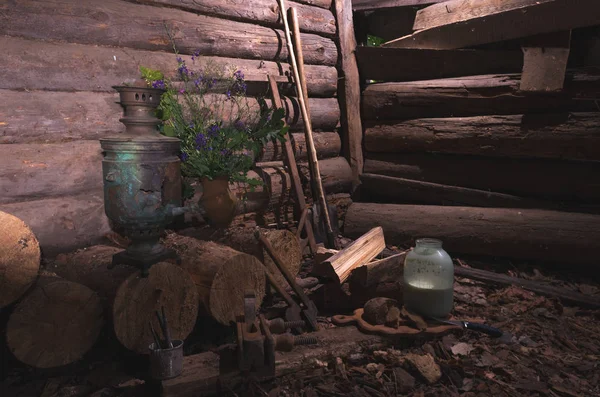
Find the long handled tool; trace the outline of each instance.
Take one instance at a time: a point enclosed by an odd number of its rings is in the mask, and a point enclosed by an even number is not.
[[[312,126],[309,114],[307,108],[307,95],[305,92],[305,81],[300,77],[300,72],[296,58],[296,51],[301,57],[301,46],[299,32],[296,36],[297,45],[293,46],[285,5],[285,0],[278,0],[281,14],[284,25],[284,30],[286,38],[286,42],[294,76],[296,90],[301,112],[304,122],[305,136],[309,158],[309,167],[311,175],[313,194],[316,194],[319,203],[327,237],[328,248],[338,248],[331,222],[323,188],[312,132]],[[298,26],[296,15],[295,26]],[[298,47],[295,52],[294,47]]]

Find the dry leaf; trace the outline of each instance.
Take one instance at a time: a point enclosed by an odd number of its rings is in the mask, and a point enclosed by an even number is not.
[[[462,342],[455,345],[451,348],[453,354],[456,355],[468,356],[469,354],[474,348],[473,346],[463,342]]]

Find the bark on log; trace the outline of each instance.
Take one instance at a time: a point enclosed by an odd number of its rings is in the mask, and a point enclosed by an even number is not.
[[[321,159],[339,156],[341,149],[341,140],[338,132],[323,132],[321,133],[315,133],[313,137],[318,159]],[[258,159],[259,162],[278,161],[282,161],[284,150],[280,142],[269,142]],[[291,134],[291,140],[294,156],[297,161],[308,160],[305,138],[305,134],[300,133]]]
[[[319,161],[319,165],[323,187],[323,188],[327,194],[338,193],[347,193],[351,191],[352,187],[352,170],[347,160],[343,156]],[[303,185],[309,188],[309,171],[307,163],[299,163],[298,165],[301,172],[301,179],[303,179]],[[306,197],[312,197],[310,194]]]
[[[132,81],[140,75],[139,67],[143,66],[160,70],[169,78],[175,78],[178,66],[175,54],[161,52],[65,43],[54,43],[10,37],[0,37],[0,48],[4,49],[0,55],[0,62],[4,67],[0,72],[0,89],[70,91],[98,91],[115,93],[112,86]],[[213,68],[218,67],[224,70],[242,70],[250,92],[256,85],[259,94],[268,91],[267,74],[275,77],[283,94],[292,95],[294,91],[290,78],[292,69],[289,65],[268,61],[204,56],[196,57],[194,61],[188,55],[180,55],[191,71],[199,71],[209,66]],[[333,96],[337,89],[337,70],[333,67],[317,65],[306,65],[307,87],[310,96],[323,97]]]
[[[0,144],[11,143],[54,143],[85,139],[94,140],[124,131],[124,125],[118,121],[124,111],[118,103],[118,94],[83,92],[50,92],[44,91],[26,92],[7,90],[0,90],[0,94],[4,99],[0,104]],[[340,114],[339,104],[336,98],[309,98],[309,104],[313,110],[311,114],[314,131],[331,131],[338,125]],[[284,103],[287,120],[292,130],[302,130],[303,125],[296,99],[287,97]],[[258,107],[258,102],[250,97],[247,101],[249,108]]]
[[[247,228],[237,228],[229,230],[227,234],[220,242],[238,251],[246,253],[255,257],[269,268],[271,272],[280,285],[286,287],[288,283],[262,245],[258,242],[254,236],[254,230]],[[285,267],[294,277],[298,274],[301,266],[302,256],[299,243],[296,235],[288,230],[280,229],[282,230],[261,230],[262,235],[268,240]]]
[[[38,279],[35,286],[15,308],[10,315],[6,328],[6,339],[9,350],[19,361],[36,368],[54,368],[70,364],[82,358],[92,347],[98,338],[104,322],[102,305],[98,296],[90,289],[80,284],[67,281],[53,275],[43,275]]]
[[[200,15],[173,9],[166,10],[156,7],[129,3],[116,0],[107,0],[99,4],[92,0],[84,0],[74,3],[64,3],[59,0],[51,0],[42,2],[28,0],[15,3],[4,10],[4,22],[0,27],[0,34],[35,39],[63,41],[84,44],[127,47],[131,48],[158,51],[173,51],[173,45],[165,28],[167,25],[176,47],[180,53],[190,55],[198,50],[203,55],[208,55],[277,61],[285,61],[288,55],[281,30]],[[332,40],[313,34],[303,33],[302,38],[305,48],[305,63],[313,64],[335,65],[337,60],[337,48]],[[136,16],[134,20],[130,19],[132,15]]]
[[[411,244],[414,239],[425,236],[440,238],[449,252],[545,261],[584,266],[597,266],[595,254],[598,247],[589,241],[600,241],[600,215],[577,214],[544,210],[430,206],[360,203],[352,203],[346,215],[344,232],[351,238],[356,238],[375,226],[382,226],[387,242],[400,246]]]
[[[593,162],[579,162],[548,160],[495,158],[472,156],[437,155],[425,154],[405,154],[401,155],[382,153],[367,153],[364,172],[414,180],[464,187],[486,191],[494,191],[513,195],[555,200],[557,204],[563,200],[590,204],[597,203],[600,199],[600,185],[594,182],[600,173],[600,164]]]
[[[366,128],[365,141],[366,150],[378,152],[390,152],[403,153],[420,151],[458,154],[485,155],[499,157],[540,158],[580,160],[600,160],[600,132],[597,127],[600,123],[600,113],[590,113],[550,114],[499,116],[484,116],[457,118],[418,119],[401,122],[391,125],[376,125]]]
[[[461,187],[380,175],[366,173],[361,176],[360,201],[367,202],[407,204],[426,204],[460,206],[497,207],[504,208],[556,208],[556,203],[548,202],[500,193]]]
[[[182,268],[189,272],[197,287],[201,312],[212,317],[221,324],[228,325],[235,322],[236,316],[244,314],[243,299],[246,289],[255,291],[257,310],[261,305],[265,292],[266,279],[264,273],[264,266],[254,256],[243,253],[224,245],[208,241],[203,241],[188,237],[171,234],[165,239],[165,244],[175,249],[182,257]]]
[[[114,333],[123,346],[139,354],[149,354],[149,346],[154,340],[149,325],[150,320],[155,330],[161,329],[156,317],[155,313],[164,307],[172,339],[184,340],[192,332],[197,320],[199,304],[199,296],[193,280],[189,273],[178,266],[167,262],[162,262],[153,265],[150,269],[148,277],[141,278],[139,271],[135,272],[120,285],[117,291],[112,308]]]
[[[35,200],[1,205],[0,210],[11,214],[21,219],[32,229],[38,240],[41,248],[45,256],[51,257],[62,252],[68,252],[80,248],[93,245],[102,241],[104,235],[110,231],[108,220],[104,212],[103,190],[96,190],[77,196],[69,196],[58,198]]]
[[[41,254],[38,240],[32,231],[23,221],[16,217],[7,213],[0,211],[0,309],[9,305],[19,299],[31,286],[35,281],[38,276]]]
[[[192,2],[184,0],[126,0],[133,2],[154,5],[171,7],[197,13],[264,25],[282,28],[283,24],[280,19],[279,7],[271,1],[265,0],[250,0],[241,7],[237,2],[225,2],[218,0],[196,0]],[[332,35],[336,32],[335,20],[332,13],[326,9],[314,7],[291,1],[286,6],[296,8],[299,18],[300,30],[304,32],[311,32]]]
[[[600,86],[600,74],[583,70],[574,70],[567,73],[563,93],[538,95],[520,92],[521,74],[491,75],[484,75],[445,79],[392,83],[380,83],[367,86],[363,93],[363,118],[371,120],[396,120],[418,118],[472,116],[492,114],[496,115],[528,113],[546,113],[553,110],[560,111],[568,110],[579,111],[597,111],[596,103]],[[383,51],[392,49],[379,49]]]

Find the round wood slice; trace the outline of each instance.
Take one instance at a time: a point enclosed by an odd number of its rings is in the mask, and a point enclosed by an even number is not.
[[[113,306],[113,320],[115,333],[119,341],[128,349],[141,354],[149,354],[149,345],[154,341],[149,325],[150,320],[156,332],[164,339],[155,312],[164,307],[172,339],[184,340],[192,331],[196,322],[199,302],[198,293],[193,281],[189,274],[177,265],[165,262],[152,265],[148,277],[142,278],[139,271],[133,274],[120,285],[115,296]]]
[[[4,307],[18,300],[31,286],[35,281],[39,271],[41,254],[39,244],[37,239],[29,227],[20,219],[10,214],[0,211],[0,308]]]
[[[18,360],[28,365],[38,368],[52,368],[70,364],[78,360],[92,348],[99,335],[104,323],[102,303],[96,293],[84,285],[64,280],[57,276],[40,276],[35,286],[14,309],[9,318],[7,325],[6,338],[9,349]]]

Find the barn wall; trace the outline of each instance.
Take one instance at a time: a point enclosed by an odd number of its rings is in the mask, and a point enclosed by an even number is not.
[[[177,64],[166,26],[182,57],[192,65],[191,55],[197,50],[202,54],[194,63],[199,67],[206,62],[215,62],[241,69],[255,94],[266,94],[267,74],[276,75],[283,93],[291,95],[287,100],[288,119],[294,131],[302,132],[302,122],[289,80],[290,72],[285,41],[276,0],[249,0],[244,2],[213,0],[149,0],[141,1],[49,0],[45,1],[23,0],[4,3],[0,26],[0,95],[3,99],[0,103],[0,209],[20,217],[33,228],[46,255],[50,255],[95,243],[110,230],[103,210],[100,139],[123,131],[124,127],[118,120],[123,113],[113,86],[138,78],[140,65],[169,72],[175,70]],[[340,156],[338,131],[340,110],[336,95],[338,82],[336,37],[337,27],[331,9],[331,0],[300,0],[286,4],[297,7],[301,28],[309,94],[316,140],[324,148],[320,158]]]

